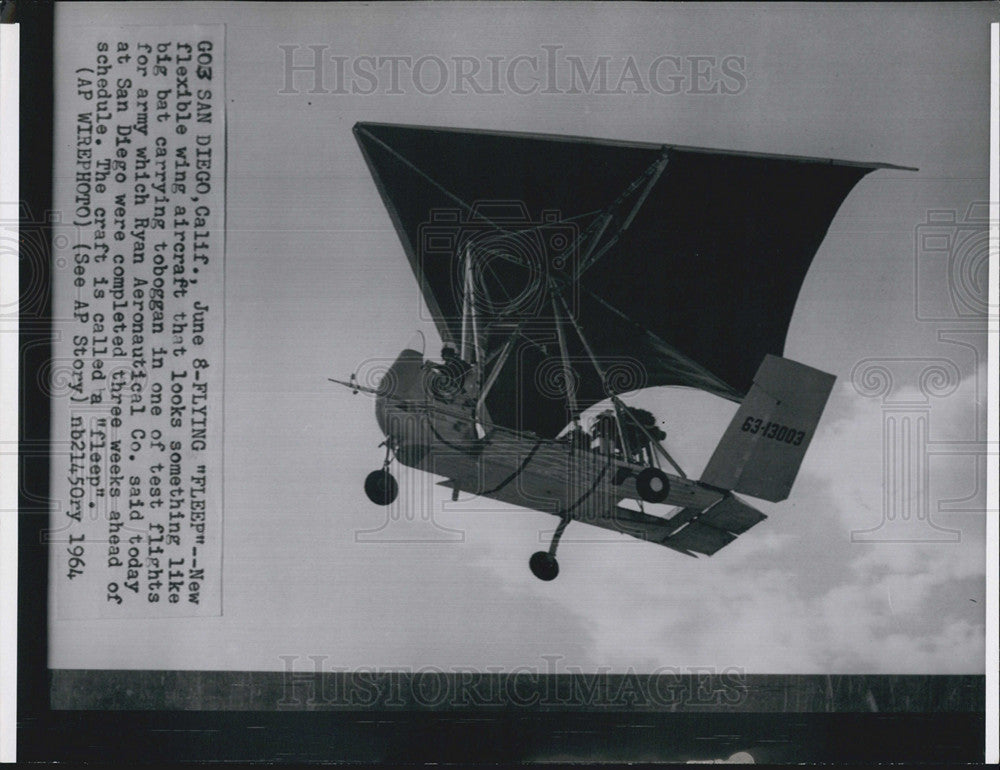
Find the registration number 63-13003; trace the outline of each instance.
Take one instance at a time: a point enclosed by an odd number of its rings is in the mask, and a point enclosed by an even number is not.
[[[741,430],[752,434],[762,433],[764,438],[786,443],[795,446],[800,446],[805,436],[805,432],[791,427],[772,422],[765,422],[761,419],[750,416],[742,423]]]

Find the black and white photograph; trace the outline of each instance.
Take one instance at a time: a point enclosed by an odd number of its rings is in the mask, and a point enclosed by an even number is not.
[[[388,763],[836,763],[997,761],[997,271],[997,51],[1000,14],[991,2],[901,4],[516,2],[266,3],[4,3],[4,45],[20,53],[19,185],[2,187],[4,387],[16,388],[4,434],[4,590],[17,598],[17,666],[3,669],[18,711],[4,738],[22,761],[218,761]]]

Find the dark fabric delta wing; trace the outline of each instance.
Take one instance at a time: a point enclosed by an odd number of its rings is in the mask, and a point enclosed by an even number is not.
[[[656,385],[690,386],[739,402],[766,353],[781,355],[796,299],[810,264],[843,200],[864,174],[893,166],[554,136],[358,123],[354,131],[443,339],[460,341],[465,258],[472,257],[477,313],[484,360],[491,361],[517,328],[517,342],[486,401],[491,418],[500,425],[553,438],[569,422],[551,295],[559,293],[606,372],[603,382],[569,320],[563,322],[580,411],[614,394]]]

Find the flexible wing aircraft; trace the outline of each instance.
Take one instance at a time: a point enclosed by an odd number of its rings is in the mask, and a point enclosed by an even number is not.
[[[568,523],[578,521],[656,543],[690,556],[711,555],[766,518],[733,492],[776,502],[787,498],[836,378],[781,356],[799,288],[837,210],[856,183],[873,170],[898,166],[558,136],[359,123],[354,133],[445,345],[440,362],[426,360],[422,350],[404,349],[376,388],[333,380],[376,395],[376,418],[385,437],[385,464],[366,478],[365,491],[374,504],[391,505],[399,490],[390,470],[392,460],[445,478],[455,497],[462,491],[550,513],[560,518],[548,550],[533,554],[529,567],[543,581],[557,576],[556,548]],[[699,480],[690,479],[671,457],[653,420],[622,403],[622,393],[662,385],[693,387],[741,404]],[[580,415],[602,401],[611,406],[587,426]],[[669,517],[651,512],[656,503],[674,507]]]

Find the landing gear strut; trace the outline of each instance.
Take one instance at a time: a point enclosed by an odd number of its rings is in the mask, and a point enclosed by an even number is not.
[[[533,554],[529,561],[529,566],[533,574],[539,579],[545,581],[552,581],[558,576],[559,568],[555,555],[560,538],[570,521],[570,517],[563,517],[554,534],[548,551],[540,551]]]
[[[394,502],[398,495],[398,483],[389,470],[391,459],[391,450],[388,442],[384,442],[386,447],[386,455],[382,469],[371,472],[366,478],[364,484],[365,493],[374,504],[386,506]]]

